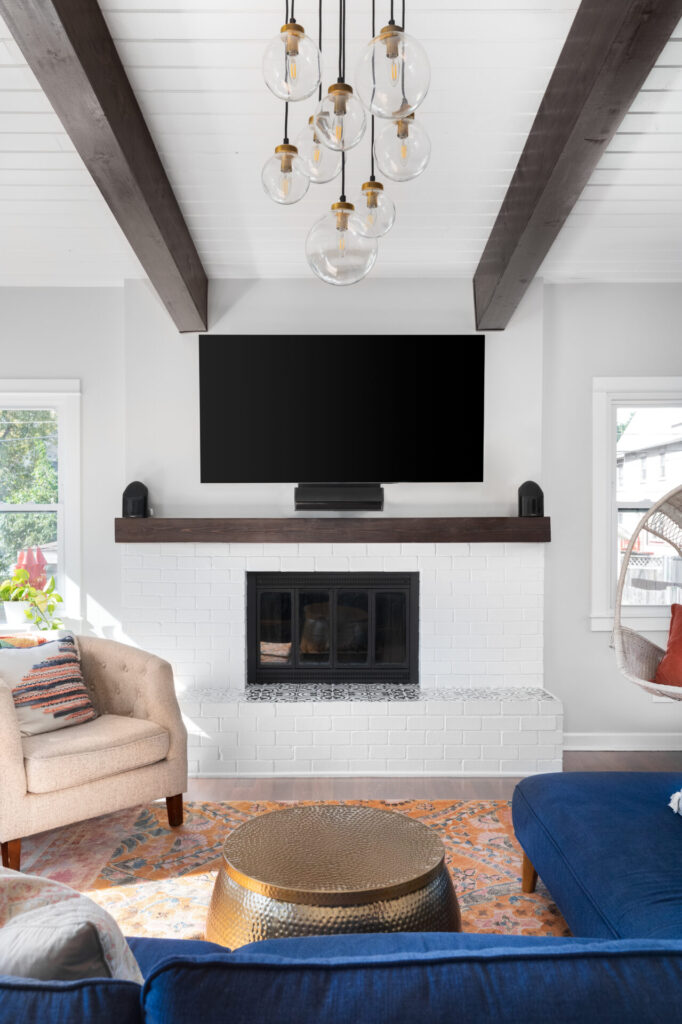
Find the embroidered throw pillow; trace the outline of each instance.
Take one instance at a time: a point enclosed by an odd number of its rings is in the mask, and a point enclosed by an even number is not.
[[[11,689],[22,736],[30,736],[84,723],[98,717],[84,682],[76,643],[71,635],[36,647],[20,649],[0,649],[0,681]]]
[[[0,868],[0,974],[43,980],[75,981],[86,978],[117,978],[142,983],[143,979],[136,960],[116,922],[110,914],[90,899],[64,884],[40,877],[22,874],[13,870]]]

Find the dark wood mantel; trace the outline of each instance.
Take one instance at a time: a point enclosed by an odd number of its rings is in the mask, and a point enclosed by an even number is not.
[[[179,518],[115,519],[115,541],[125,543],[183,542],[253,543],[362,542],[384,543],[503,542],[550,542],[550,518],[486,517],[376,517],[314,518]]]

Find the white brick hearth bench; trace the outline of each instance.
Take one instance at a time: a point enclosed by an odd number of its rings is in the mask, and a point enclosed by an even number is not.
[[[350,685],[344,686],[255,686],[246,691],[194,688],[178,695],[189,733],[189,771],[195,777],[334,775],[519,775],[562,770],[563,709],[560,700],[542,688],[421,689],[409,686],[393,687]]]

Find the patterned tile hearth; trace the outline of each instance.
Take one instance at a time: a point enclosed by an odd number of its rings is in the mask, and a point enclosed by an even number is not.
[[[211,688],[198,688],[185,691],[181,696],[187,700],[234,702],[240,700],[275,703],[322,701],[422,701],[426,702],[483,700],[490,701],[553,701],[553,695],[547,691],[538,687],[468,688],[421,688],[418,684],[300,683],[247,684],[244,690]]]
[[[130,809],[35,836],[24,841],[23,862],[24,871],[61,881],[87,894],[113,915],[126,935],[203,939],[206,916],[223,844],[229,832],[252,817],[278,809],[286,803],[235,801],[220,803],[187,803],[184,825],[176,829],[169,828],[163,802]],[[435,829],[445,845],[446,862],[461,904],[463,931],[532,935],[569,935],[566,924],[541,882],[534,894],[523,894],[520,883],[522,853],[513,833],[510,805],[507,801],[362,800],[355,803],[398,811]]]

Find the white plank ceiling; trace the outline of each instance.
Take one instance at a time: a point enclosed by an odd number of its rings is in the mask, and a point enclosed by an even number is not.
[[[305,233],[338,195],[339,182],[312,187],[298,206],[279,208],[262,193],[260,168],[282,136],[283,107],[267,90],[259,72],[263,48],[282,23],[284,4],[257,0],[101,0],[105,16],[210,277],[293,277],[309,275],[304,255]],[[578,0],[408,0],[407,29],[424,42],[432,63],[432,87],[419,116],[433,138],[432,164],[417,182],[389,185],[398,207],[397,224],[381,245],[374,276],[472,277],[578,4]],[[4,25],[0,25],[0,284],[73,285],[114,284],[143,272]],[[544,265],[542,273],[549,280],[682,280],[682,31],[670,43]],[[349,0],[347,78],[352,84],[354,64],[370,29],[368,0]],[[324,86],[336,79],[335,33],[338,4],[325,0]],[[369,138],[349,154],[347,192],[351,195],[368,175]],[[296,136],[316,104],[314,99],[290,106],[290,137]],[[317,0],[297,0],[296,17],[315,36]],[[385,20],[389,0],[377,0],[379,25]]]

